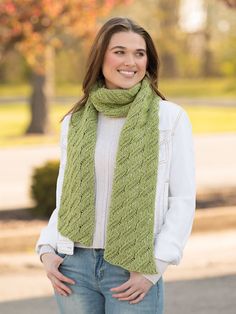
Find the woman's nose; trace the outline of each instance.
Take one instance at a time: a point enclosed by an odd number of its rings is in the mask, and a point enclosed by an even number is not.
[[[125,58],[124,63],[126,66],[130,65],[134,65],[135,63],[134,56],[130,54],[131,55],[127,54]]]

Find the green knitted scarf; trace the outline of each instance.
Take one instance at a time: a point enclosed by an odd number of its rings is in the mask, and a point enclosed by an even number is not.
[[[86,103],[80,110],[73,114],[69,126],[67,156],[67,160],[58,219],[58,229],[60,233],[75,242],[79,242],[86,246],[92,245],[95,225],[95,169],[94,160],[98,112],[110,117],[127,117],[121,133],[116,159],[114,178],[107,226],[104,259],[112,264],[120,266],[130,271],[152,274],[157,273],[154,257],[154,221],[159,143],[158,119],[159,99],[151,87],[148,79],[144,78],[141,82],[129,89],[108,89],[98,84],[93,88]]]

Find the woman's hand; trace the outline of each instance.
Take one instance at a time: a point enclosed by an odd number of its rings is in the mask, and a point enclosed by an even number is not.
[[[47,276],[51,282],[55,292],[61,295],[67,296],[68,295],[72,293],[71,289],[62,282],[66,282],[70,284],[74,284],[75,282],[71,279],[63,275],[58,269],[63,260],[60,256],[54,253],[44,253],[41,259],[47,274]]]
[[[109,289],[113,292],[118,292],[118,293],[111,295],[115,298],[122,301],[130,301],[130,305],[131,304],[139,303],[145,296],[149,290],[153,285],[153,283],[146,278],[140,273],[136,272],[132,272],[131,271],[129,280],[127,281],[123,284],[117,287]]]

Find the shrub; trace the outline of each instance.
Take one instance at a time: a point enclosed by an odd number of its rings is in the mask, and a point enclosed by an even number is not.
[[[59,166],[59,161],[48,161],[42,166],[38,167],[34,169],[32,177],[31,190],[31,196],[36,204],[33,210],[33,215],[43,217],[49,217],[55,208],[56,204],[56,183],[58,174]]]

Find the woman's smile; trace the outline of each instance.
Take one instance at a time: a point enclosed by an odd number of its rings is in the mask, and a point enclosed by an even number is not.
[[[118,71],[123,77],[128,78],[133,78],[137,71],[123,70],[118,70]]]

